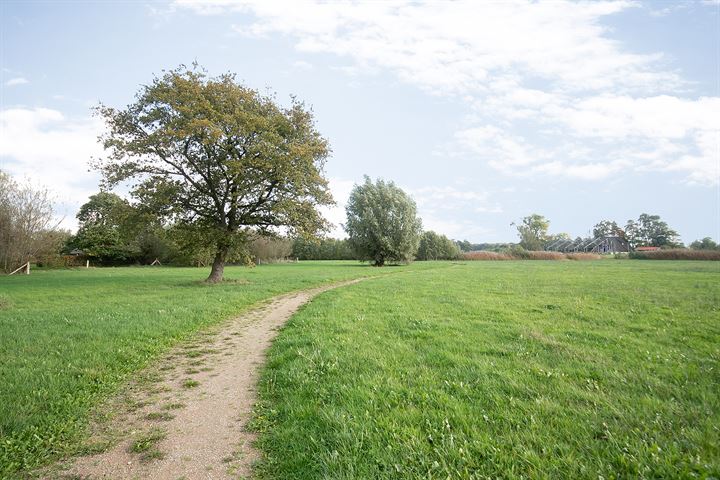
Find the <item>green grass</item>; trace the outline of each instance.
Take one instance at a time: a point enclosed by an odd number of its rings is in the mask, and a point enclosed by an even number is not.
[[[207,273],[206,269],[183,268],[118,268],[54,271],[34,270],[31,276],[0,276],[0,454],[0,478],[11,476],[79,450],[90,410],[114,391],[133,373],[143,368],[173,345],[210,326],[241,312],[257,302],[285,292],[363,276],[387,274],[409,269],[376,269],[351,262],[302,262],[298,264],[271,265],[254,268],[230,267],[226,269],[227,283],[211,286],[201,283]],[[205,353],[193,350],[186,354],[191,357]],[[414,265],[410,269],[429,268],[433,266]]]
[[[162,459],[166,456],[162,451],[157,448],[157,444],[166,437],[166,432],[156,428],[142,434],[132,442],[128,449],[129,453],[140,454],[140,459],[145,462]]]
[[[254,427],[260,434],[258,445],[266,456],[256,470],[261,478],[328,479],[585,478],[720,478],[720,265],[707,262],[667,262],[603,261],[599,262],[480,262],[444,269],[380,278],[323,294],[292,318],[274,343],[262,375]]]
[[[182,386],[187,389],[195,388],[196,387],[200,385],[200,382],[190,379],[188,379],[183,382]]]
[[[158,443],[166,437],[166,433],[159,429],[154,429],[141,435],[131,443],[128,449],[129,453],[144,453],[149,451],[155,447]]]

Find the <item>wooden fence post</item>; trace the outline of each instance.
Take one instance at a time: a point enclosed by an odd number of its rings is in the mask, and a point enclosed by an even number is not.
[[[24,264],[15,270],[8,274],[8,275],[12,275],[22,270],[25,274],[29,275],[30,273],[30,263],[29,261],[25,264]]]

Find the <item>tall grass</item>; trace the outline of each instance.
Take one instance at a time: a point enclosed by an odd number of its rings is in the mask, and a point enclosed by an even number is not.
[[[514,258],[508,254],[488,251],[473,251],[471,252],[465,252],[461,254],[461,259],[465,260],[478,261],[484,261],[513,260]]]
[[[594,253],[578,252],[566,253],[550,251],[528,251],[515,249],[500,253],[488,251],[475,251],[462,253],[460,257],[462,260],[475,261],[520,260],[570,260],[583,261],[600,260],[607,257]],[[624,258],[648,260],[689,260],[720,261],[720,251],[713,250],[671,249],[669,250],[645,251],[640,252],[636,251],[628,254],[615,254],[613,258]]]
[[[570,260],[583,261],[595,260],[599,260],[604,259],[602,255],[594,253],[583,253],[577,252],[579,253],[567,253],[566,258]]]
[[[703,250],[681,249],[669,249],[667,250],[644,251],[640,252],[636,251],[629,254],[629,258],[633,259],[648,260],[693,260],[716,261],[720,261],[720,251],[716,250]]]
[[[511,260],[598,260],[603,258],[601,255],[589,253],[565,253],[549,251],[528,251],[515,249],[500,253],[488,251],[480,251],[466,252],[461,255],[461,259],[472,261],[488,261]]]

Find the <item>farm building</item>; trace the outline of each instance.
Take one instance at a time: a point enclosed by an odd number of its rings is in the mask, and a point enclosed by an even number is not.
[[[586,239],[578,238],[574,240],[568,239],[562,239],[552,242],[545,246],[545,250],[563,252],[571,252],[612,253],[629,252],[629,243],[624,239],[617,236],[606,236],[600,238]]]
[[[627,240],[617,236],[607,236],[602,238],[600,242],[596,245],[594,247],[591,251],[597,253],[612,253],[629,252],[630,249]]]

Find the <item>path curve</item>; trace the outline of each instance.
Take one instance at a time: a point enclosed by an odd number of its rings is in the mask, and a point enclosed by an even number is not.
[[[234,319],[206,337],[202,343],[176,348],[155,366],[154,370],[160,378],[149,389],[147,383],[123,400],[123,405],[130,405],[132,411],[124,411],[114,422],[114,429],[122,428],[121,440],[111,448],[99,454],[76,458],[58,472],[61,478],[104,479],[235,479],[250,476],[252,464],[260,455],[251,445],[255,436],[246,429],[256,398],[255,388],[266,351],[281,326],[303,305],[322,292],[361,281],[357,279],[273,297],[269,302]],[[141,442],[153,437],[147,432],[160,432],[161,440]]]

